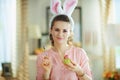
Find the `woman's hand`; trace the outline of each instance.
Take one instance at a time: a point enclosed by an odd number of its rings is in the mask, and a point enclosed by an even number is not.
[[[46,55],[43,59],[42,66],[45,70],[45,72],[43,76],[44,78],[44,80],[49,80],[51,70],[52,66],[52,64],[50,58],[47,56]]]
[[[70,59],[70,63],[64,65],[69,69],[69,70],[74,71],[77,75],[79,79],[86,80],[92,80],[92,78],[85,74],[82,69],[80,65],[77,64],[71,60]]]
[[[70,70],[73,71],[82,75],[83,73],[83,71],[81,67],[77,64],[71,60],[70,59],[70,63],[64,65]]]
[[[50,58],[47,56],[46,55],[43,59],[42,66],[45,70],[46,72],[50,72],[52,67],[52,64]]]

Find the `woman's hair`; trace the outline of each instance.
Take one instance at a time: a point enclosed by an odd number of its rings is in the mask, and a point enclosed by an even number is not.
[[[66,15],[61,15],[63,14],[59,15],[58,15],[54,17],[52,21],[50,27],[51,25],[51,30],[53,27],[55,22],[58,21],[62,21],[67,22],[71,24],[71,22],[68,16]],[[73,37],[72,31],[71,30],[71,34],[68,38],[67,44],[68,43],[70,45],[72,45]],[[52,34],[49,35],[51,42],[52,46],[54,46],[54,41],[52,35]],[[71,26],[72,28],[72,25]]]

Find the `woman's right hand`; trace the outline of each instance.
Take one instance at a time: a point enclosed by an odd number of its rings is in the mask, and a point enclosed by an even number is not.
[[[46,55],[43,59],[42,66],[45,70],[46,72],[47,73],[51,71],[52,65],[50,58],[47,56]]]
[[[43,76],[45,80],[49,80],[51,70],[52,66],[52,64],[50,58],[47,56],[46,55],[43,59],[42,66],[45,70],[44,76]]]

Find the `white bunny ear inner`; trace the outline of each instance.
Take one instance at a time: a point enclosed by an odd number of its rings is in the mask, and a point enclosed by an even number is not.
[[[61,9],[61,4],[60,0],[51,0],[51,3],[50,8],[52,13],[55,14],[59,14],[63,12],[62,7]]]
[[[65,13],[66,14],[70,16],[72,15],[70,14],[72,14],[74,9],[76,6],[78,2],[78,0],[66,0],[63,5],[63,9]]]

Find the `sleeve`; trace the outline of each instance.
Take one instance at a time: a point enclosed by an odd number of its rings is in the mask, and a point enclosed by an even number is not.
[[[80,52],[81,56],[80,61],[80,65],[81,67],[85,73],[86,74],[90,77],[92,78],[91,69],[90,70],[89,60],[87,55],[85,51],[83,50],[85,49],[81,49]]]
[[[41,54],[37,56],[36,66],[37,70],[36,80],[43,80],[43,75],[45,70],[43,69],[41,63],[42,63],[43,55]]]

